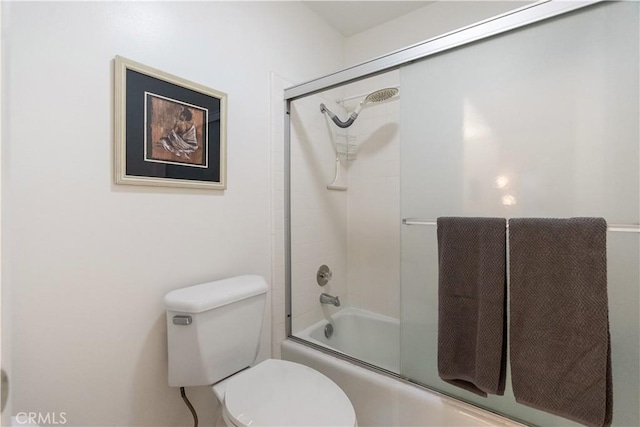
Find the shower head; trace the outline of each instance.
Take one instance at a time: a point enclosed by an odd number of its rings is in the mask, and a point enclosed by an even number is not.
[[[396,95],[400,91],[396,88],[385,88],[376,91],[370,94],[365,98],[364,103],[379,102],[385,101],[391,98]]]
[[[371,93],[365,97],[365,99],[361,101],[352,113],[347,121],[343,122],[323,104],[320,105],[321,112],[325,113],[326,112],[336,125],[342,128],[348,128],[355,120],[364,106],[369,103],[375,103],[385,101],[393,97],[399,93],[399,89],[395,88],[384,88]]]
[[[361,101],[352,114],[352,117],[355,113],[355,118],[359,114],[361,110],[366,104],[373,103],[382,102],[387,100],[395,96],[400,91],[396,88],[384,88],[373,92],[366,96],[366,98],[362,101]]]

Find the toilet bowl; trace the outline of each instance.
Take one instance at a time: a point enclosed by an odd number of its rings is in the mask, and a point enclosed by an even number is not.
[[[246,275],[175,290],[164,296],[164,304],[167,314],[168,354],[168,378],[170,387],[181,387],[211,385],[221,405],[223,422],[228,426],[329,426],[352,427],[357,425],[354,409],[345,393],[330,379],[309,367],[291,362],[271,359],[256,363],[262,327],[268,285],[262,277]]]
[[[222,417],[226,426],[231,427],[260,426],[334,426],[353,427],[357,425],[354,409],[346,394],[331,380],[322,374],[306,366],[282,360],[269,359],[211,387],[221,403]]]

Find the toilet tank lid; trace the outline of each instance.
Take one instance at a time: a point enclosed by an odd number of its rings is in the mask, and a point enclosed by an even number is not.
[[[192,313],[198,313],[226,305],[247,298],[266,293],[268,289],[268,285],[263,277],[256,275],[244,275],[187,287],[172,291],[165,295],[164,300],[164,306],[166,310],[179,312]]]

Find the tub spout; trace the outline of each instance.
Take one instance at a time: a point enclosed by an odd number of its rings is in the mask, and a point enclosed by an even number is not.
[[[320,294],[320,302],[323,304],[331,304],[337,307],[340,306],[340,301],[338,296],[335,296],[335,297],[325,293]]]

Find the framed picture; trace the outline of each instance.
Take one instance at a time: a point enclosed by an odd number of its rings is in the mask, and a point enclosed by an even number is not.
[[[115,178],[116,184],[125,184],[196,188],[222,190],[226,188],[226,114],[227,94],[117,56],[115,62]]]

